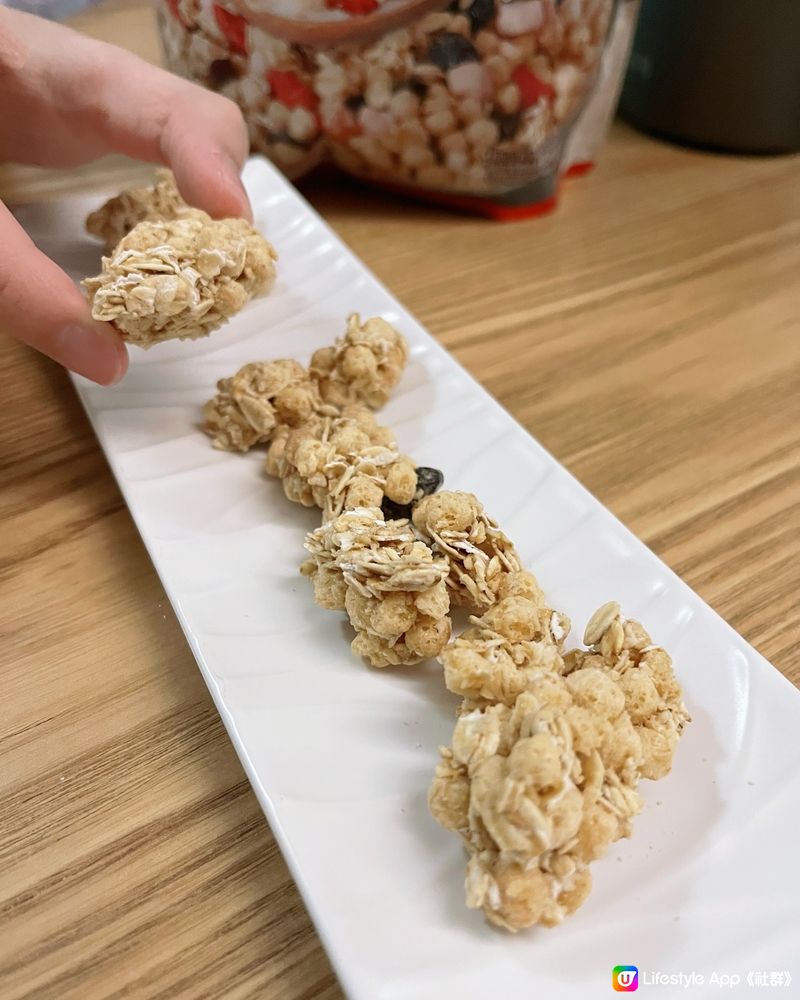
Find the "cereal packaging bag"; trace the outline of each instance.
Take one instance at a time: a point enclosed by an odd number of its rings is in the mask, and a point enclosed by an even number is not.
[[[613,111],[639,3],[632,0],[390,0],[158,0],[159,23],[167,67],[231,98],[241,107],[249,127],[252,150],[269,156],[290,178],[297,178],[325,160],[368,181],[503,218],[525,217],[553,206],[562,174],[590,166]],[[604,92],[591,99],[600,80]]]

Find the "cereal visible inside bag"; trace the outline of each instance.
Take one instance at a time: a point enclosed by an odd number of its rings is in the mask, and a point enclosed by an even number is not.
[[[325,158],[353,174],[388,185],[435,193],[443,199],[466,196],[474,207],[487,199],[510,208],[546,202],[554,197],[559,174],[566,166],[564,151],[567,138],[597,79],[618,0],[465,0],[419,6],[398,0],[281,0],[243,13],[217,4],[209,8],[191,0],[163,1],[158,13],[166,60],[171,68],[236,100],[247,121],[252,149],[270,156],[290,177],[300,176]],[[623,68],[618,65],[609,86],[615,86]]]

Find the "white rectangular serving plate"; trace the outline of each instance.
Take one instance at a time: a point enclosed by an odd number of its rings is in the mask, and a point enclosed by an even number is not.
[[[610,969],[619,963],[662,972],[726,973],[745,977],[749,970],[790,970],[797,951],[800,889],[800,697],[795,689],[583,488],[459,366],[344,246],[285,179],[264,160],[252,160],[244,173],[258,225],[280,252],[277,287],[208,339],[132,351],[131,370],[121,386],[105,390],[76,377],[75,384],[222,717],[347,994],[354,1000],[476,1000],[534,997],[585,1000],[611,994]],[[449,742],[457,700],[445,692],[436,664],[380,671],[366,668],[349,650],[349,630],[340,616],[315,607],[309,584],[298,576],[303,539],[320,515],[290,504],[262,471],[263,452],[237,456],[214,451],[199,427],[200,408],[218,380],[248,361],[288,356],[302,359],[343,332],[345,316],[352,311],[385,317],[405,334],[412,348],[408,370],[382,418],[417,462],[444,469],[447,487],[474,491],[516,542],[526,565],[535,571],[553,606],[565,610],[576,624],[573,643],[593,609],[614,598],[672,653],[692,718],[668,779],[642,783],[646,804],[632,839],[620,842],[594,868],[594,892],[577,914],[559,927],[511,935],[492,929],[463,903],[464,858],[456,837],[439,828],[427,812],[426,793],[440,745]],[[17,214],[35,240],[77,279],[97,269],[99,250],[83,234],[82,221],[97,197],[24,208]]]

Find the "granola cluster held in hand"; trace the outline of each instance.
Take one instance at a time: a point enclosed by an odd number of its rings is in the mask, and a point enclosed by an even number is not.
[[[129,189],[110,199],[86,218],[86,231],[104,242],[107,252],[111,252],[123,237],[140,221],[163,221],[173,219],[190,209],[178,192],[171,170],[162,169],[157,171],[153,185]]]
[[[510,579],[509,593],[441,653],[447,687],[464,698],[450,747],[444,748],[429,795],[430,811],[443,826],[459,834],[468,851],[467,906],[482,909],[490,922],[514,931],[539,923],[549,926],[560,922],[582,903],[592,886],[588,863],[604,855],[611,843],[632,833],[632,818],[642,807],[637,788],[640,777],[659,778],[669,771],[677,741],[688,718],[667,652],[652,645],[640,624],[623,620],[616,605],[604,606],[589,625],[592,648],[563,654],[563,640],[570,623],[546,606],[532,576],[523,573]]]
[[[110,242],[119,233],[126,232],[102,260],[101,274],[84,280],[94,320],[111,322],[128,341],[145,348],[168,339],[193,339],[208,335],[237,313],[252,297],[266,293],[274,283],[276,253],[270,244],[244,219],[213,220],[206,213],[182,204],[170,181],[162,176],[152,189],[135,189],[120,196],[92,215],[87,222],[90,230]]]

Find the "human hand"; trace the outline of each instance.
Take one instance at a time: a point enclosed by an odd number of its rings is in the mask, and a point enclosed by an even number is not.
[[[171,167],[184,200],[217,218],[235,216],[251,218],[250,206],[239,177],[248,149],[247,131],[238,108],[231,101],[155,67],[117,47],[91,40],[65,27],[0,6],[0,92],[5,113],[0,116],[0,160],[54,167],[73,167],[113,152]],[[125,344],[111,325],[92,321],[86,301],[68,276],[33,244],[6,207],[0,201],[0,329],[73,370],[101,384],[114,384],[127,372],[128,359]]]

